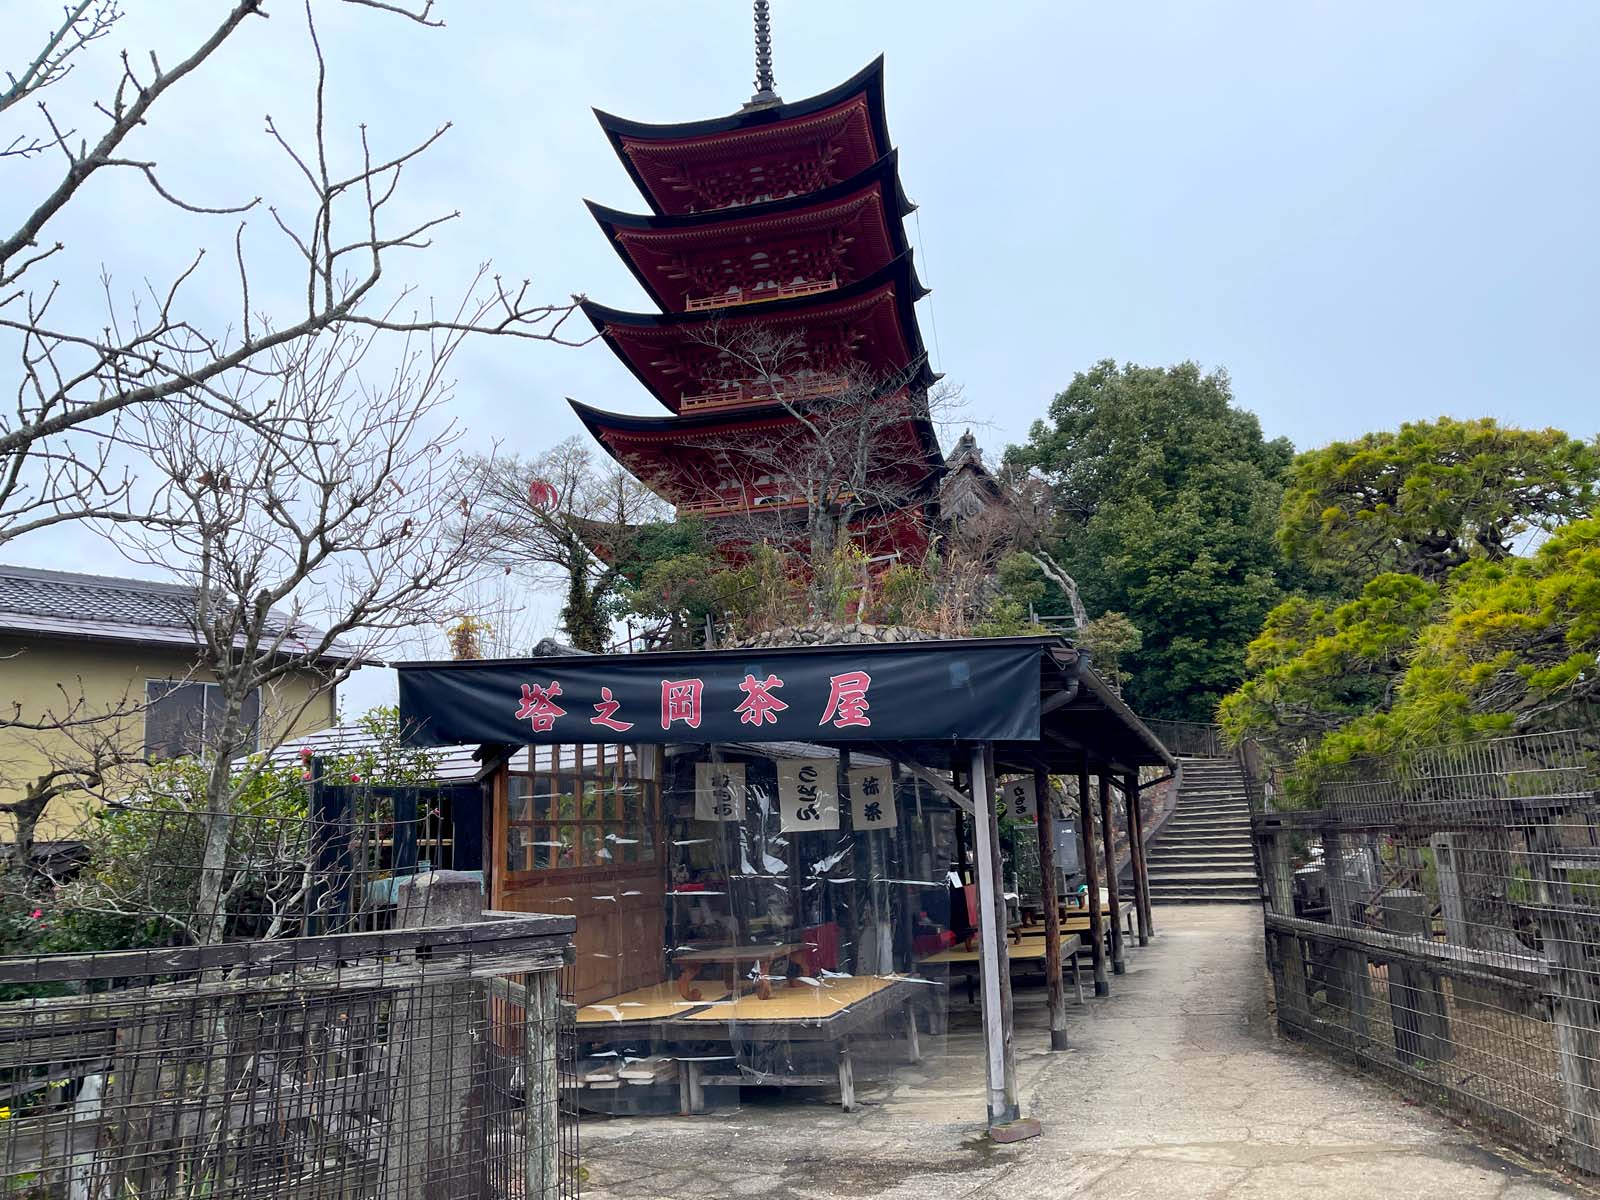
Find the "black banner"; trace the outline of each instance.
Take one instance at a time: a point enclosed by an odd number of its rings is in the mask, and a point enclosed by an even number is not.
[[[398,664],[400,718],[408,740],[419,745],[493,744],[943,740],[1038,740],[1041,645],[965,641],[825,646],[791,649],[524,660],[512,663]]]

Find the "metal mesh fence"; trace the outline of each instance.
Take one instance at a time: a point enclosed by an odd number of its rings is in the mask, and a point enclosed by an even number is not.
[[[1316,784],[1314,810],[1257,815],[1254,829],[1267,897],[1266,936],[1280,1023],[1288,1030],[1346,1054],[1421,1094],[1495,1126],[1532,1152],[1556,1155],[1587,1173],[1600,1173],[1600,805],[1596,746],[1575,733],[1556,733],[1503,738],[1352,765]]]
[[[171,1198],[278,1197],[576,1197],[576,1130],[557,1135],[562,1047],[570,1055],[570,1006],[560,1002],[558,977],[570,943],[570,920],[533,917],[375,933],[0,961],[0,984],[11,998],[0,1003],[0,1195],[40,1200],[85,1197]]]

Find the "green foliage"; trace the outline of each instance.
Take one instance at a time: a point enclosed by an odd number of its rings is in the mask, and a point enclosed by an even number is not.
[[[995,591],[978,620],[973,623],[971,633],[975,636],[1014,636],[1043,633],[1043,628],[1030,619],[1029,609],[1043,598],[1046,592],[1044,577],[1036,562],[1025,553],[1012,553],[1004,556],[997,565],[994,576]]]
[[[1139,651],[1143,644],[1143,634],[1126,615],[1118,612],[1107,612],[1091,621],[1078,631],[1077,644],[1090,653],[1095,669],[1120,684],[1127,661]]]
[[[1051,403],[1048,420],[1034,423],[1028,444],[1008,451],[1010,464],[1040,470],[1051,483],[1062,519],[1052,551],[1074,577],[1089,609],[1124,613],[1145,637],[1128,690],[1138,710],[1151,716],[1208,720],[1217,702],[1244,675],[1245,647],[1282,594],[1274,536],[1281,491],[1279,480],[1293,453],[1286,440],[1265,441],[1255,416],[1235,407],[1226,373],[1203,374],[1194,363],[1156,369],[1105,361],[1080,375]]]
[[[1279,606],[1250,652],[1259,672],[1219,706],[1219,717],[1231,738],[1256,737],[1278,762],[1293,766],[1285,782],[1290,800],[1306,800],[1312,784],[1323,772],[1355,759],[1509,733],[1584,727],[1595,733],[1596,698],[1600,696],[1600,517],[1564,525],[1530,557],[1494,562],[1477,558],[1456,569],[1442,585],[1406,575],[1386,574],[1366,585],[1361,600],[1332,609],[1300,598]]]
[[[698,645],[707,616],[718,622],[732,622],[742,630],[761,628],[795,619],[803,610],[803,592],[790,571],[783,553],[764,543],[751,547],[737,566],[731,566],[712,550],[691,551],[663,558],[642,567],[637,581],[622,592],[628,614],[664,624],[670,644],[681,646]]]
[[[1471,558],[1505,559],[1522,533],[1581,517],[1595,501],[1600,475],[1600,456],[1595,446],[1554,429],[1535,431],[1501,427],[1491,418],[1463,421],[1441,416],[1437,421],[1407,423],[1397,432],[1378,432],[1299,455],[1288,474],[1278,537],[1286,554],[1348,587],[1386,570],[1410,573],[1437,581]]]
[[[1385,574],[1368,583],[1358,599],[1337,606],[1296,596],[1279,605],[1269,615],[1261,634],[1248,646],[1247,663],[1256,673],[1219,705],[1218,718],[1232,741],[1253,737],[1275,758],[1292,758],[1317,739],[1359,717],[1388,710],[1394,702],[1396,686],[1416,638],[1438,603],[1439,587],[1412,575]]]
[[[119,949],[190,941],[199,898],[208,762],[192,757],[152,763],[127,797],[92,813],[83,834],[90,860],[77,879],[58,888],[9,889],[0,913],[0,953],[36,953]],[[227,822],[230,937],[259,936],[272,930],[272,912],[293,907],[302,884],[309,848],[307,765],[299,761],[273,764],[256,755],[235,773]],[[433,761],[424,750],[403,744],[397,708],[377,706],[355,722],[373,741],[353,751],[322,755],[323,777],[330,782],[393,786],[426,786],[437,782]]]

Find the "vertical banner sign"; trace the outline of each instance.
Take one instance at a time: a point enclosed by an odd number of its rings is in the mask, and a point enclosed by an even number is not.
[[[840,828],[838,797],[836,782],[837,765],[832,759],[779,759],[777,763],[781,832],[796,832],[816,830],[836,830]]]
[[[856,829],[893,829],[898,825],[891,766],[886,764],[881,766],[853,768],[848,773],[852,810],[852,826]]]
[[[1005,781],[1001,786],[1001,800],[1005,807],[1006,814],[1017,820],[1036,821],[1037,813],[1034,780],[1030,775]]]
[[[696,762],[695,818],[702,821],[738,822],[743,820],[746,800],[745,779],[745,763]]]

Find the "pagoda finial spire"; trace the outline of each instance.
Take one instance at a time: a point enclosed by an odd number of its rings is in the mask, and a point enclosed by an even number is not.
[[[745,108],[763,107],[781,102],[781,98],[775,93],[772,51],[770,5],[769,0],[753,0],[754,20],[756,77],[754,83],[757,90]]]

